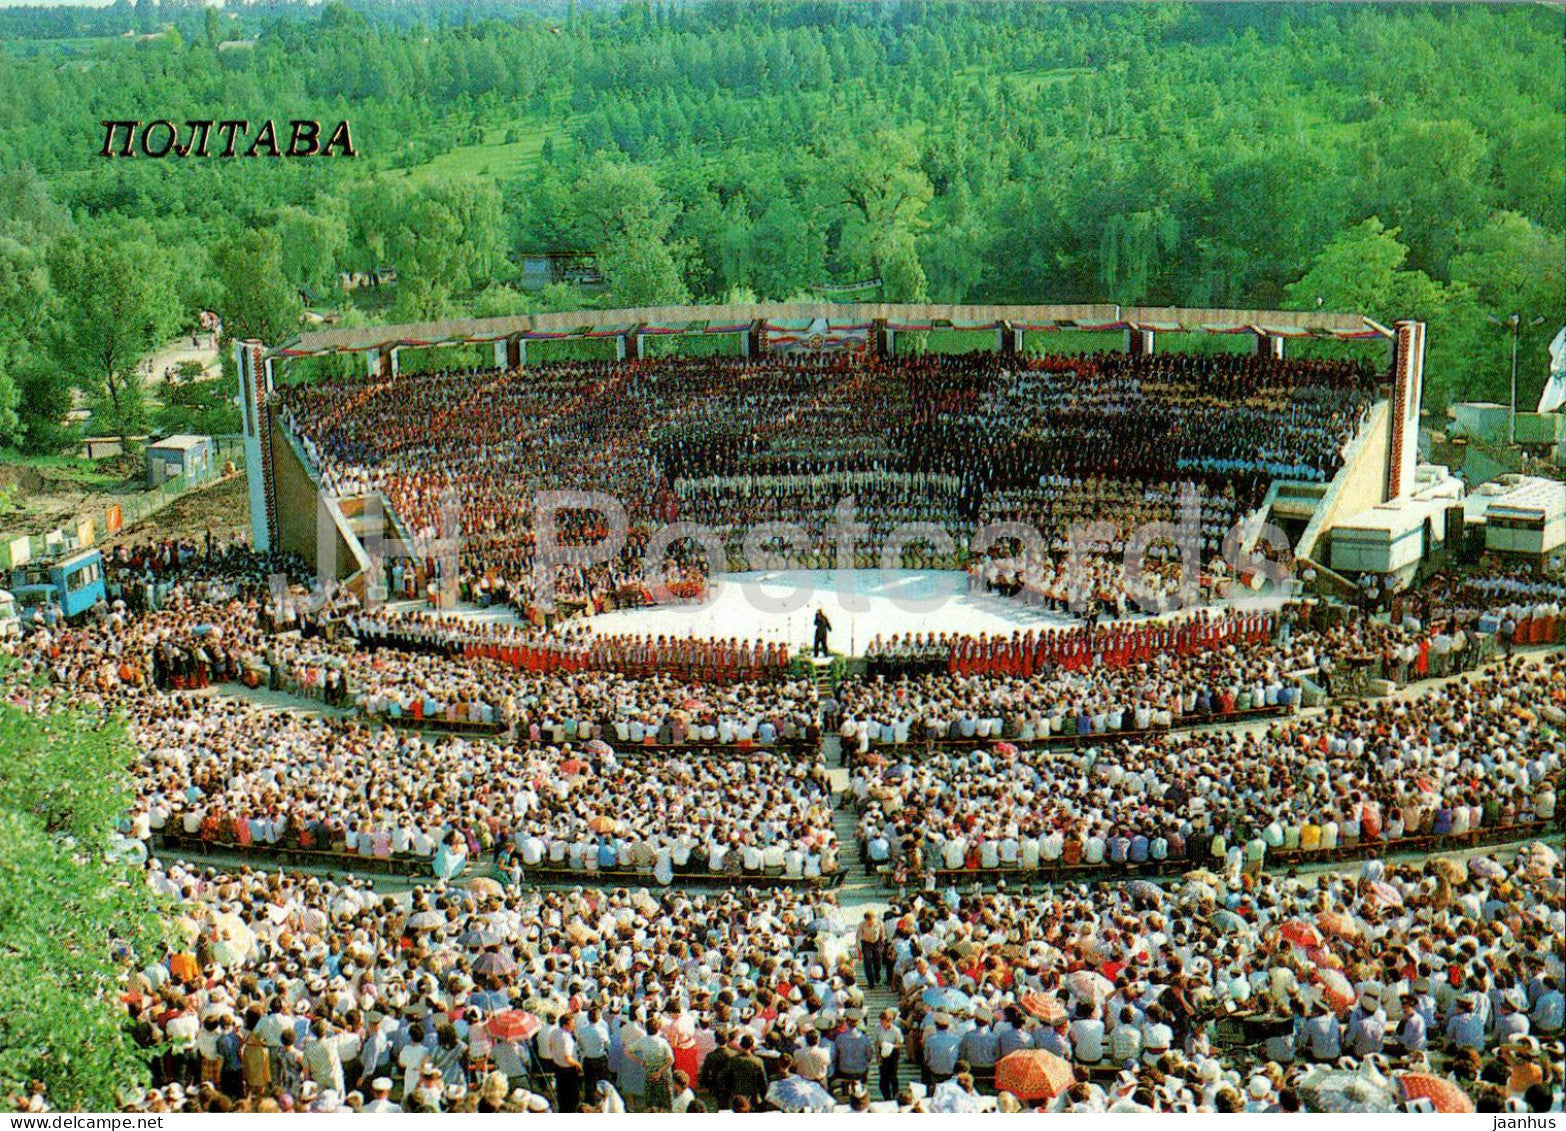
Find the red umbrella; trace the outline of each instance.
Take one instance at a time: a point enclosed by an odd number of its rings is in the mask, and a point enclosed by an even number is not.
[[[1326,1002],[1335,1013],[1344,1013],[1353,1006],[1357,998],[1354,988],[1345,975],[1338,970],[1326,968],[1317,970],[1315,978],[1322,990]]]
[[[1043,1049],[1020,1049],[1005,1056],[997,1063],[995,1071],[995,1087],[998,1092],[1009,1092],[1019,1100],[1028,1101],[1052,1099],[1066,1090],[1074,1081],[1074,1073],[1071,1065],[1060,1057]]]
[[[485,1023],[486,1031],[493,1041],[523,1041],[530,1038],[540,1030],[542,1024],[537,1016],[524,1011],[515,1009],[500,1012],[494,1015]]]
[[[1287,942],[1303,948],[1311,948],[1323,946],[1323,939],[1315,925],[1301,920],[1292,920],[1284,924],[1281,929],[1282,936]]]
[[[1318,927],[1327,934],[1339,938],[1356,938],[1360,932],[1358,926],[1350,915],[1338,910],[1326,910],[1318,914],[1316,922]]]
[[[586,764],[578,759],[574,758],[563,760],[559,765],[559,769],[561,773],[568,776],[572,776],[580,774],[586,768]]]
[[[1343,969],[1343,962],[1329,950],[1324,947],[1310,947],[1304,948],[1305,958],[1313,965],[1319,968]]]
[[[1462,1088],[1449,1079],[1426,1073],[1414,1072],[1400,1073],[1397,1078],[1402,1090],[1404,1102],[1422,1098],[1429,1100],[1437,1113],[1450,1114],[1474,1114],[1476,1109],[1473,1101]]]
[[[1030,1015],[1043,1021],[1047,1024],[1053,1025],[1067,1018],[1067,1012],[1055,996],[1036,992],[1022,995],[1018,1003],[1021,1009]]]

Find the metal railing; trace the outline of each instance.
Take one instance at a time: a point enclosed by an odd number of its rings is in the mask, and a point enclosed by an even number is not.
[[[170,478],[160,485],[137,495],[130,496],[116,503],[121,512],[120,529],[128,528],[148,519],[192,491],[223,479],[223,467],[230,462],[239,474],[245,470],[245,457],[242,443],[227,448],[215,442],[212,458],[203,469],[193,473],[184,473]],[[93,515],[96,535],[100,538],[116,532],[109,529],[108,511]]]

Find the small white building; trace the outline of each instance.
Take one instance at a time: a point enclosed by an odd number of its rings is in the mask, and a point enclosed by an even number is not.
[[[1521,475],[1505,477],[1484,486],[1491,489],[1484,511],[1486,549],[1494,553],[1543,559],[1566,546],[1566,482]]]
[[[205,476],[210,469],[213,447],[211,437],[187,434],[176,434],[148,446],[146,450],[147,480],[149,487],[158,487],[170,479],[180,476]]]

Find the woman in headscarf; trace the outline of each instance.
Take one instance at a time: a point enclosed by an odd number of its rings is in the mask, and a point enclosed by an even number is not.
[[[597,1109],[600,1113],[611,1114],[622,1114],[628,1112],[624,1100],[611,1082],[607,1080],[600,1080],[597,1085]]]

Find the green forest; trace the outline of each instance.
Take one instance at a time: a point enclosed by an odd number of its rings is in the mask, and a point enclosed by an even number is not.
[[[1547,372],[1546,344],[1566,316],[1566,12],[1546,5],[792,3],[444,4],[384,1],[207,8],[190,0],[121,0],[108,8],[0,8],[0,445],[44,453],[61,447],[73,388],[86,394],[100,431],[131,431],[149,423],[135,360],[215,309],[230,336],[291,337],[307,307],[352,321],[741,298],[792,299],[875,278],[877,300],[1075,302],[1337,309],[1428,320],[1430,400],[1506,399],[1512,338],[1488,319],[1521,314],[1521,399],[1528,408]],[[103,119],[349,120],[358,157],[351,159],[102,158]],[[521,257],[555,249],[595,255],[604,286],[523,288]],[[345,296],[336,274],[392,266],[397,285]]]

